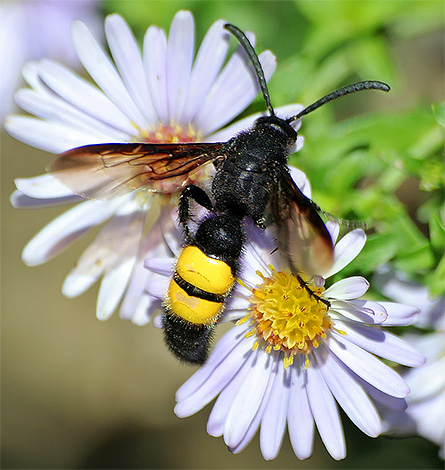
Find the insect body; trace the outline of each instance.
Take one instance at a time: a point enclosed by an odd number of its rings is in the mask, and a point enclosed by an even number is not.
[[[297,133],[291,124],[327,102],[347,94],[366,89],[389,91],[389,86],[381,82],[371,81],[360,82],[337,90],[320,99],[296,115],[284,119],[277,116],[271,104],[264,75],[256,53],[245,35],[233,25],[226,24],[225,28],[234,34],[244,48],[254,68],[269,114],[256,120],[252,129],[242,132],[226,142],[213,143],[152,144],[146,143],[90,145],[71,150],[57,157],[50,168],[54,175],[81,196],[102,198],[141,188],[166,193],[181,191],[179,206],[179,220],[185,231],[184,247],[178,257],[173,276],[166,294],[163,321],[166,342],[175,355],[182,360],[192,363],[202,363],[206,360],[213,327],[219,320],[226,300],[232,291],[239,266],[239,260],[244,242],[243,219],[248,217],[262,230],[273,223],[275,228],[278,248],[291,269],[310,293],[312,292],[299,276],[300,271],[310,277],[329,268],[333,260],[333,244],[316,205],[302,193],[291,178],[287,164],[288,156],[297,139]],[[212,181],[210,195],[203,189],[188,183],[191,175],[205,164],[213,164],[216,171]],[[192,200],[209,212],[193,234],[188,225],[191,215]]]

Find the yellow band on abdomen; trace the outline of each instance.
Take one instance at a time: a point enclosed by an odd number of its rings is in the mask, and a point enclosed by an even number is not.
[[[217,321],[219,312],[222,308],[223,304],[222,302],[215,302],[199,298],[200,297],[191,296],[178,285],[174,279],[171,279],[167,294],[166,306],[168,310],[175,315],[191,323],[211,325]]]
[[[235,280],[230,267],[223,261],[212,258],[208,256],[195,246],[186,246],[180,254],[176,264],[176,273],[183,279],[189,283],[207,292],[217,294],[225,294],[229,293]]]

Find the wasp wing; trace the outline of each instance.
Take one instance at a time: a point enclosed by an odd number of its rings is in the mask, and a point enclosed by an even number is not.
[[[189,143],[167,144],[135,143],[89,145],[73,149],[59,155],[50,165],[48,171],[76,194],[89,198],[106,199],[138,189],[145,189],[156,192],[165,193],[173,193],[178,191],[189,182],[189,177],[204,164],[212,162],[224,156],[224,143]]]
[[[331,237],[319,213],[319,209],[313,201],[305,196],[294,182],[287,170],[284,170],[282,176],[277,183],[278,187],[273,193],[271,204],[272,213],[277,229],[277,236],[278,248],[287,261],[291,270],[296,273],[303,274],[309,278],[316,274],[321,275],[333,265],[333,245]]]

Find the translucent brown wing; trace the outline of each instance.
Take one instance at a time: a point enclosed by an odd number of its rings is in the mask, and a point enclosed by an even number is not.
[[[142,188],[152,191],[163,193],[173,193],[182,189],[187,183],[191,174],[203,165],[224,157],[224,143],[189,143],[167,144],[133,143],[91,145],[75,148],[57,156],[47,170],[76,194],[89,198],[107,199],[114,196],[124,194],[136,189]]]
[[[277,228],[278,249],[287,260],[292,271],[310,277],[317,274],[321,275],[331,267],[333,262],[333,244],[329,233],[323,221],[318,212],[317,206],[303,194],[294,182],[288,172],[284,170],[282,176],[279,180],[277,190],[272,193],[271,208]]]

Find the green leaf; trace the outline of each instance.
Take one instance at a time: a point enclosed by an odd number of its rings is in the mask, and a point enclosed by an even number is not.
[[[443,127],[445,127],[445,104],[443,103],[441,104],[432,104],[432,109],[434,118],[436,119],[437,123]]]

